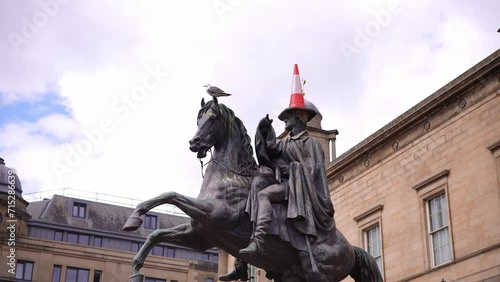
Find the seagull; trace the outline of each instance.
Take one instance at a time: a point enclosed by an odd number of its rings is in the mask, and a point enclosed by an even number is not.
[[[207,84],[203,86],[207,88],[206,91],[208,94],[214,97],[220,97],[233,95],[232,94],[227,93],[223,90],[215,86],[209,85],[211,84]]]

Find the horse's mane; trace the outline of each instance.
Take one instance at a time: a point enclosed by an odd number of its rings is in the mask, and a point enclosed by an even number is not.
[[[253,149],[251,145],[251,140],[243,123],[234,113],[230,108],[221,103],[215,104],[213,100],[210,100],[202,106],[198,114],[198,119],[205,113],[210,109],[215,113],[217,117],[225,121],[228,126],[228,130],[236,129],[243,147],[242,158],[240,162],[238,172],[245,175],[254,175],[257,170],[257,164],[253,156]]]

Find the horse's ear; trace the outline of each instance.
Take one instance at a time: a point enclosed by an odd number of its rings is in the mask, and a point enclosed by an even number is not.
[[[216,96],[213,96],[213,100],[215,105],[218,105],[218,100]]]
[[[201,102],[201,106],[202,108],[205,104],[204,98],[202,98]]]

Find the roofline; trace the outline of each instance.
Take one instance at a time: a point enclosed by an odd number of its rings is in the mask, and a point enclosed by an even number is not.
[[[42,202],[47,201],[47,203],[43,210],[40,214],[40,218],[44,218],[43,217],[51,204],[54,197],[60,197],[68,199],[75,200],[83,201],[89,203],[93,203],[97,204],[110,206],[119,207],[132,211],[136,208],[132,206],[127,206],[127,204],[122,203],[118,202],[114,203],[101,200],[97,200],[86,197],[76,195],[52,194],[51,198],[47,198],[42,200],[35,200],[27,203],[38,203]],[[163,211],[162,209],[160,212],[160,208],[157,207],[147,212],[149,214],[161,216],[165,216],[183,218],[191,218],[184,213]],[[70,188],[63,188],[78,191],[84,191],[82,190],[74,189]],[[142,201],[135,199],[130,199],[139,203]],[[180,210],[179,208],[173,205],[169,205],[172,206]],[[119,197],[112,195],[108,195],[106,196]]]
[[[497,50],[477,64],[457,77],[447,84],[426,98],[368,137],[335,159],[333,164],[327,171],[327,178],[331,177],[337,172],[343,169],[353,162],[357,159],[367,154],[371,149],[380,145],[390,138],[396,135],[413,123],[424,117],[439,107],[456,94],[475,83],[479,83],[481,77],[491,72],[500,66],[500,49]]]

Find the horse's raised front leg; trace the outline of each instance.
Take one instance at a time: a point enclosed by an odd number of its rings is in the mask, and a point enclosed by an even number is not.
[[[174,194],[170,199],[169,204],[172,204],[176,206],[190,217],[195,220],[201,222],[207,222],[211,217],[213,213],[216,208],[221,208],[215,206],[213,200],[202,200],[195,198],[185,196],[174,192]]]
[[[160,205],[168,203],[170,197],[173,192],[167,192],[161,194],[158,196],[140,203],[136,207],[136,208],[127,220],[123,228],[121,228],[125,231],[133,231],[138,229],[142,225],[143,221],[141,216],[145,214],[150,210]]]
[[[143,282],[144,277],[140,272],[140,270],[143,266],[146,258],[153,247],[160,242],[166,242],[198,250],[205,250],[212,247],[198,232],[194,231],[189,223],[184,224],[171,228],[154,230],[149,236],[144,244],[134,257],[132,267],[132,273],[130,278],[130,282]]]
[[[193,219],[203,221],[208,218],[208,214],[213,211],[213,205],[208,201],[184,196],[175,192],[165,192],[156,197],[138,204],[134,212],[129,217],[123,228],[124,231],[130,231],[137,230],[143,223],[141,216],[145,214],[152,209],[163,204],[171,204],[175,205]]]

